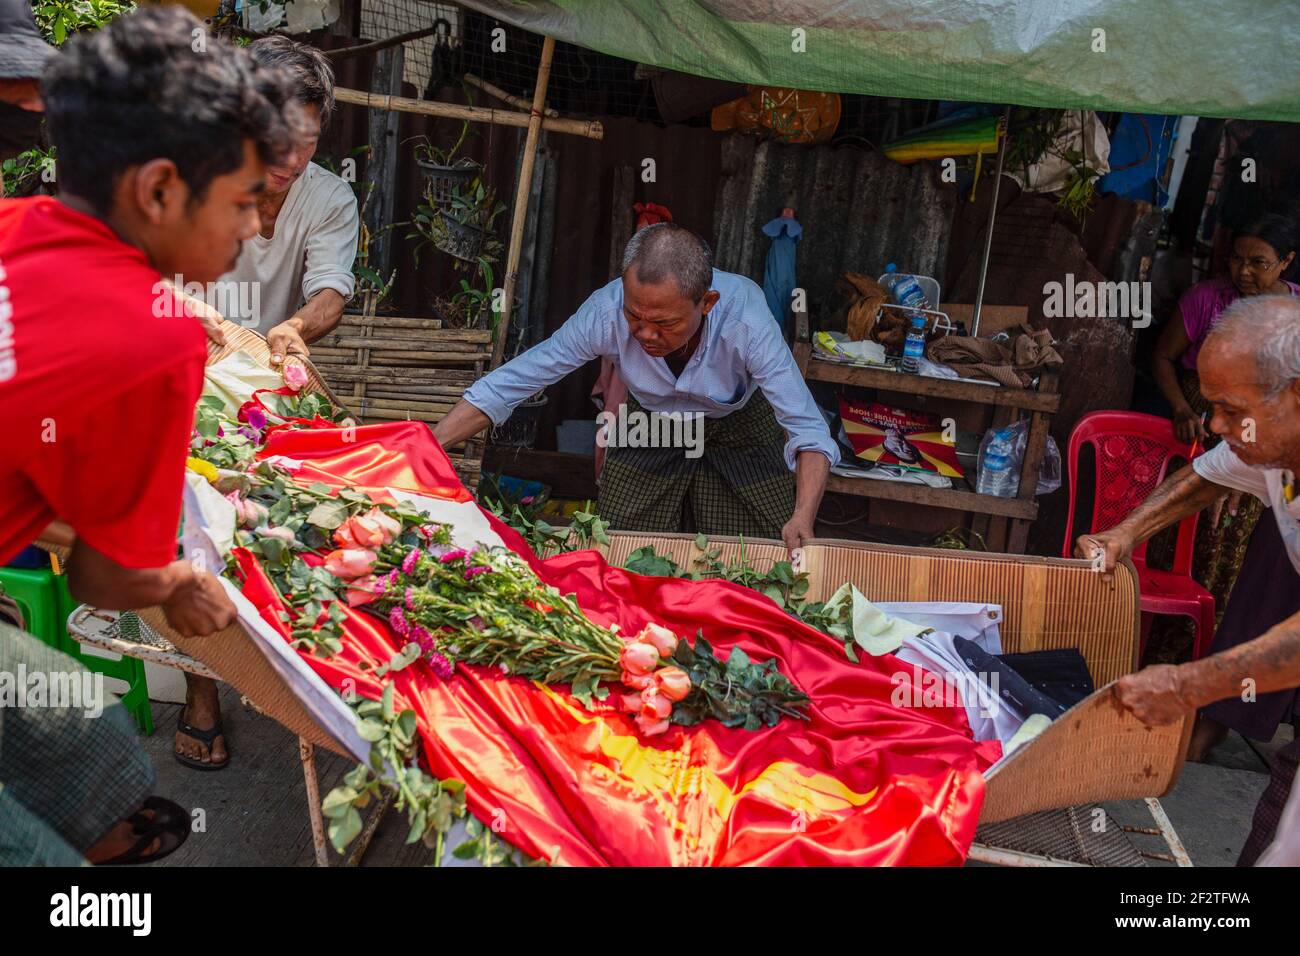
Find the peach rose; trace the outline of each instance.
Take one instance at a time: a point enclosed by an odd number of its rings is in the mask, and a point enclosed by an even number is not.
[[[378,580],[374,574],[370,574],[350,582],[346,591],[345,596],[347,603],[350,607],[359,607],[370,603],[377,599],[378,594],[374,588]]]
[[[654,686],[655,683],[653,674],[649,673],[638,675],[631,674],[625,670],[621,674],[621,682],[629,688],[633,688],[639,691]]]
[[[334,532],[333,537],[336,544],[343,548],[377,549],[391,543],[401,532],[401,524],[384,513],[376,506],[363,515],[352,516],[343,522]]]
[[[642,699],[640,693],[630,694],[620,695],[620,710],[626,713],[633,714],[637,714],[641,712],[642,708]]]
[[[647,737],[660,735],[666,732],[670,728],[670,723],[668,719],[656,720],[643,712],[635,718],[636,725],[639,731],[642,735]]]
[[[661,695],[656,688],[648,688],[640,694],[642,705],[641,713],[659,719],[666,719],[672,714],[672,702],[667,698]]]
[[[671,666],[660,669],[653,674],[657,691],[664,697],[673,702],[682,701],[691,691],[691,682],[688,674],[680,668]]]
[[[678,638],[672,631],[657,624],[651,623],[646,625],[634,640],[654,647],[662,658],[671,658],[677,646]]]
[[[644,675],[649,673],[659,665],[659,653],[656,648],[648,644],[636,642],[632,642],[623,647],[620,657],[620,662],[624,670],[633,675]]]
[[[361,578],[369,574],[377,557],[374,551],[348,548],[331,551],[326,557],[324,563],[325,570],[339,578],[346,580]]]

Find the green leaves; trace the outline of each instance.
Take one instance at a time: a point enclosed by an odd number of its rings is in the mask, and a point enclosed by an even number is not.
[[[657,554],[653,546],[647,545],[632,552],[623,566],[634,573],[651,576],[676,577],[681,569],[670,558]]]
[[[349,517],[349,504],[345,500],[332,499],[316,504],[306,516],[306,522],[325,531],[331,531],[339,527]]]
[[[773,726],[784,716],[807,719],[801,708],[809,700],[792,682],[778,671],[775,658],[760,664],[754,663],[742,648],[734,646],[725,662],[718,658],[713,647],[699,631],[693,647],[684,640],[678,643],[672,660],[691,677],[692,688],[690,694],[675,706],[670,719],[676,725],[691,726],[707,718],[716,719],[728,727],[742,727],[751,731]]]

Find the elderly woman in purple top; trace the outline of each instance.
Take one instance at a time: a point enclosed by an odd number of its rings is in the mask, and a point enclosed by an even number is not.
[[[1206,280],[1192,286],[1180,299],[1177,311],[1161,332],[1153,363],[1154,378],[1173,409],[1174,427],[1181,440],[1201,439],[1208,448],[1216,442],[1202,426],[1202,415],[1210,409],[1200,391],[1196,365],[1202,342],[1227,308],[1241,298],[1263,295],[1300,295],[1300,285],[1287,279],[1296,267],[1298,239],[1297,223],[1289,217],[1270,213],[1235,233],[1227,277]],[[1300,611],[1300,588],[1278,584],[1295,578],[1274,521],[1259,521],[1264,508],[1259,500],[1248,496],[1224,509],[1216,507],[1203,517],[1198,528],[1193,574],[1214,595],[1222,615],[1211,650],[1218,652],[1250,639]],[[1189,759],[1199,760],[1224,739],[1229,728],[1257,740],[1271,741],[1280,722],[1292,719],[1296,695],[1291,691],[1263,695],[1248,704],[1234,698],[1205,708],[1198,721],[1189,750]]]

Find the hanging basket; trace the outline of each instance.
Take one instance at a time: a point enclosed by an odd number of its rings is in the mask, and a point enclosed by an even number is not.
[[[461,160],[450,166],[439,165],[420,158],[417,162],[427,182],[429,199],[433,205],[445,205],[451,202],[455,191],[469,186],[482,173],[482,166],[471,160]]]
[[[469,262],[476,262],[484,243],[486,232],[475,226],[461,223],[444,211],[438,210],[438,226],[433,241],[436,248],[456,258]]]

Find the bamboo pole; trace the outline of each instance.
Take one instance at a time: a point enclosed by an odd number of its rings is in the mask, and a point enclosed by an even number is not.
[[[542,116],[555,46],[555,38],[548,36],[544,39],[536,80],[513,212],[504,286],[503,307],[497,327],[490,369],[496,369],[501,363],[509,328],[528,206],[539,135],[543,126],[547,121]]]
[[[530,102],[526,99],[512,94],[489,82],[470,73],[466,73],[462,78],[465,82],[482,90],[497,99],[524,111],[531,109]],[[557,118],[561,115],[558,111],[548,107],[542,111],[546,117]]]
[[[532,116],[521,111],[501,110],[421,100],[384,94],[378,94],[346,88],[335,88],[335,97],[338,102],[389,110],[524,128],[531,126]],[[575,135],[598,140],[603,138],[603,127],[599,121],[562,118],[539,118],[543,128],[550,131]]]

